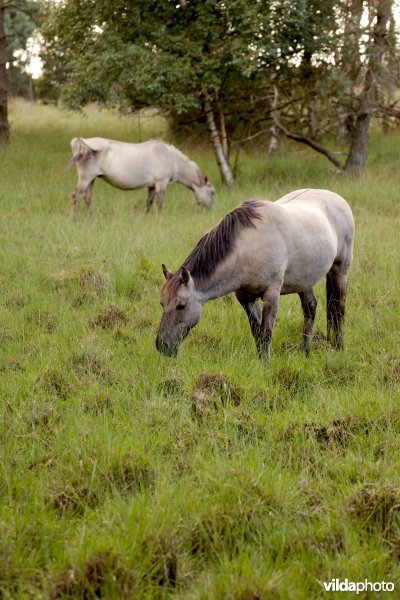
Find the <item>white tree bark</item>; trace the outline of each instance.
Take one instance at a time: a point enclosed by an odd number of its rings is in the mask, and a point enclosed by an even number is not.
[[[232,186],[234,182],[233,176],[229,165],[227,157],[224,152],[220,137],[215,121],[214,114],[210,101],[206,99],[204,104],[204,108],[209,132],[218,164],[222,180],[227,186]]]

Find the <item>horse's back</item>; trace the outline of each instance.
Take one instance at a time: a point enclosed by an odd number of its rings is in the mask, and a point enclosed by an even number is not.
[[[297,210],[300,206],[312,206],[317,210],[327,210],[332,209],[347,215],[352,215],[350,207],[345,199],[338,194],[329,190],[321,189],[300,189],[289,193],[277,200],[274,204],[279,205],[285,205],[285,208]]]
[[[284,196],[275,202],[276,205],[282,206],[287,215],[292,215],[296,218],[301,219],[302,215],[304,221],[319,228],[325,228],[332,231],[337,238],[338,254],[342,252],[347,255],[352,252],[355,228],[353,215],[350,206],[344,198],[336,193],[325,189],[302,189],[290,193]]]
[[[176,160],[173,152],[175,148],[160,140],[150,140],[138,143],[132,143],[97,137],[92,138],[79,138],[85,145],[96,153],[96,162],[103,177],[113,185],[127,189],[133,189],[153,185],[155,180],[172,180],[175,173]]]
[[[112,150],[112,151],[124,154],[138,156],[144,156],[166,154],[174,151],[179,152],[175,147],[161,140],[153,139],[142,142],[135,143],[116,140],[99,137],[95,137],[91,138],[74,138],[71,143],[78,139],[80,140],[90,148],[97,152]]]

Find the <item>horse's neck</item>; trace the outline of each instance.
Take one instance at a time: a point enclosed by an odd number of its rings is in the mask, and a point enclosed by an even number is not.
[[[209,301],[229,294],[238,289],[239,285],[238,279],[235,275],[235,264],[224,264],[224,268],[217,268],[216,270],[211,276],[204,280],[195,280],[195,286],[199,301],[203,304]]]
[[[193,189],[193,185],[199,185],[198,167],[191,161],[182,155],[178,159],[176,164],[177,166],[176,181],[182,184],[191,189]]]

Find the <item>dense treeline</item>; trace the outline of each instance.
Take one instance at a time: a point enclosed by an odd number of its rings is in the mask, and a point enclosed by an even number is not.
[[[7,141],[9,136],[9,130],[7,104],[7,99],[10,94],[24,96],[33,99],[33,84],[31,75],[27,69],[30,58],[29,40],[38,24],[38,14],[40,3],[33,0],[0,0],[0,141]]]
[[[151,0],[124,1],[65,0],[59,3],[43,0],[42,7],[43,56],[45,69],[39,89],[45,95],[56,85],[66,106],[77,109],[92,100],[127,111],[153,106],[169,114],[179,127],[197,125],[209,132],[223,181],[233,183],[231,149],[248,140],[265,140],[265,147],[271,152],[277,147],[280,136],[284,135],[323,153],[339,170],[361,171],[364,165],[371,118],[381,118],[386,125],[399,116],[394,97],[398,72],[395,13],[396,3],[392,0],[284,0],[265,2],[254,0],[184,0],[161,3]]]

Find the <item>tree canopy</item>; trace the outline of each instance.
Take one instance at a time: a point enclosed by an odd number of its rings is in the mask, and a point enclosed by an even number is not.
[[[263,2],[256,0],[175,0],[171,1],[137,0],[133,3],[122,0],[64,0],[58,3],[46,1],[43,32],[47,43],[47,55],[64,66],[61,85],[63,100],[71,108],[79,108],[91,99],[106,105],[132,110],[152,105],[174,116],[179,122],[194,121],[207,125],[224,180],[230,184],[229,152],[232,141],[238,142],[274,130],[323,152],[338,168],[362,168],[364,157],[342,163],[332,151],[321,145],[320,140],[337,138],[353,147],[359,113],[367,111],[370,119],[386,103],[389,92],[385,89],[383,73],[388,71],[391,42],[394,46],[392,0],[286,0]],[[366,146],[365,132],[358,131],[362,138],[361,145]],[[368,16],[368,23],[362,24],[362,16]],[[369,96],[368,106],[361,101]]]

